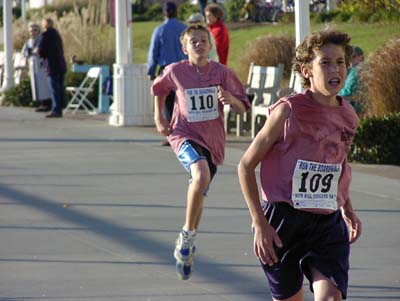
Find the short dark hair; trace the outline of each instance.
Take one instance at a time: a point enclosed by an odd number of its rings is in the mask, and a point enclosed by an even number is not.
[[[358,46],[354,46],[353,49],[353,55],[359,56],[364,55],[363,50]]]
[[[167,15],[167,18],[176,18],[177,16],[177,6],[174,2],[168,1],[163,4],[163,12],[166,17]]]

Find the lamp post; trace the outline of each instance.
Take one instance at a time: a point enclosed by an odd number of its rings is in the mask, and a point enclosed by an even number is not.
[[[14,86],[14,72],[12,56],[13,56],[13,44],[12,21],[12,1],[7,0],[3,0],[3,20],[4,32],[3,30],[4,43],[5,63],[4,70],[5,74],[4,75],[4,80],[1,89],[2,93],[3,92]]]
[[[308,1],[300,0],[295,0],[295,17],[296,39],[296,48],[310,32],[310,22],[309,7],[309,3]],[[296,76],[295,88],[294,90],[298,92],[302,91],[303,90],[301,84],[300,77]]]

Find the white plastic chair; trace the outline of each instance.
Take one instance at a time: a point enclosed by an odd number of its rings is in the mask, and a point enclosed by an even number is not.
[[[290,95],[296,93],[295,88],[296,81],[299,75],[292,71],[291,74],[288,87],[283,88],[278,91],[278,99],[282,98],[282,97]]]
[[[91,67],[88,71],[84,79],[79,87],[74,87],[70,86],[65,89],[71,93],[72,97],[66,108],[64,109],[64,113],[69,112],[67,111],[71,110],[74,115],[78,109],[82,108],[89,114],[97,114],[96,108],[90,101],[87,97],[89,93],[93,92],[94,88],[93,88],[95,83],[100,76],[101,72],[101,67]]]
[[[270,66],[266,67],[266,77],[264,87],[262,90],[262,97],[254,99],[252,104],[251,123],[251,135],[253,139],[256,134],[256,127],[259,121],[259,116],[267,116],[268,111],[268,107],[275,102],[278,98],[278,91],[279,91],[283,73],[284,65],[280,64],[276,67]]]
[[[252,62],[250,65],[247,82],[245,86],[246,94],[250,95],[254,95],[253,102],[261,98],[263,93],[266,76],[266,69],[267,67],[256,65]],[[236,136],[240,136],[243,131],[243,122],[247,121],[248,112],[241,114],[236,113],[231,110],[230,105],[225,105],[224,110],[225,130],[228,134],[230,130],[230,118],[232,113],[236,114]]]

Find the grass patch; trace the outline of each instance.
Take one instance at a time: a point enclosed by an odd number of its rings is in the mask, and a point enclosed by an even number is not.
[[[360,46],[367,55],[383,45],[390,39],[396,38],[400,38],[399,25],[398,23],[385,22],[383,23],[328,23],[338,29],[351,35],[352,39],[352,44]],[[251,45],[251,41],[260,36],[271,34],[277,35],[284,34],[295,36],[295,26],[293,23],[289,24],[272,24],[268,23],[239,29],[230,29],[230,50],[228,66],[237,72],[240,67],[240,59]],[[133,37],[134,63],[147,63],[147,53],[153,29],[163,22],[133,22]],[[316,24],[312,23],[310,31],[316,31],[322,29],[328,25],[324,24]]]

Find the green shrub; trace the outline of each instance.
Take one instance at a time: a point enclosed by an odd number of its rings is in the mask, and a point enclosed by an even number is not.
[[[322,11],[324,12],[321,12],[314,14],[311,15],[312,20],[316,22],[317,23],[324,23],[333,21],[339,14],[339,12],[337,11],[332,11],[328,12]]]
[[[161,21],[164,20],[163,12],[162,11],[162,7],[161,3],[156,3],[150,6],[149,6],[145,13],[143,15],[143,20]]]
[[[370,1],[348,0],[342,0],[338,6],[338,11],[342,21],[346,20],[348,16],[352,16],[349,20],[361,22],[375,22],[395,20],[399,20],[400,16],[400,1],[380,0]]]
[[[34,102],[32,100],[32,94],[29,76],[25,77],[21,80],[20,84],[13,87],[4,92],[2,104],[4,106],[15,106],[19,107],[21,106],[26,107],[30,107],[34,106]]]
[[[350,13],[344,12],[338,12],[338,13],[334,19],[336,21],[343,22],[347,22],[351,20],[352,15]]]
[[[190,1],[185,1],[178,6],[178,19],[184,22],[194,13],[196,13],[200,12],[200,10],[199,5],[194,5],[190,4]]]
[[[239,21],[240,9],[244,6],[245,2],[245,0],[227,0],[225,3],[226,12],[227,16],[226,17],[226,21],[231,22],[235,22]]]
[[[380,117],[371,117],[361,120],[360,125],[359,126],[349,153],[349,160],[362,163],[377,164],[389,164],[400,165],[400,113],[393,113]]]

